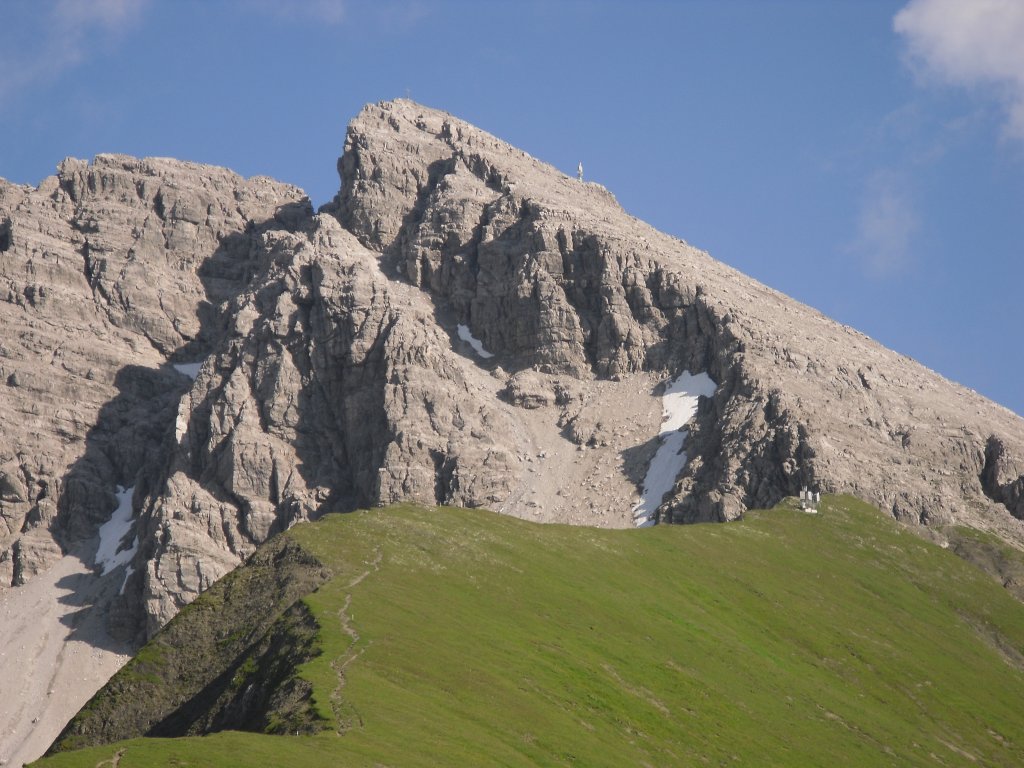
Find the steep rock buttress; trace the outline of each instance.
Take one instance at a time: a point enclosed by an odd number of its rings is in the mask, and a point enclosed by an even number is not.
[[[628,216],[601,186],[576,181],[460,120],[403,100],[367,107],[351,125],[340,167],[343,185],[335,206],[340,220],[369,247],[382,251],[386,265],[429,294],[439,310],[466,324],[504,366],[610,380],[653,371],[664,378],[683,369],[708,373],[720,385],[713,399],[701,405],[686,448],[691,459],[661,511],[664,521],[730,520],[748,507],[768,505],[806,485],[859,495],[909,523],[969,523],[1021,542],[1020,470],[1024,447],[1024,421],[1013,413],[714,260],[703,253]]]

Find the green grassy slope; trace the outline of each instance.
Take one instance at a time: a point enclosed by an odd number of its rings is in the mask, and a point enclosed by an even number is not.
[[[178,617],[161,631],[84,706],[59,737],[59,749],[68,750],[144,735],[196,735],[229,728],[287,733],[319,730],[322,724],[309,705],[310,684],[294,676],[294,667],[314,654],[319,638],[319,624],[300,600],[329,578],[331,572],[292,538],[277,537],[260,548],[242,567],[234,570],[179,613]]]
[[[952,554],[905,533],[878,512],[848,497],[826,499],[817,517],[784,508],[755,514],[735,524],[614,531],[537,525],[480,511],[394,508],[329,518],[287,533],[329,567],[334,576],[305,600],[320,625],[321,654],[298,670],[313,686],[314,706],[326,728],[314,736],[272,736],[233,732],[174,740],[140,739],[54,756],[38,765],[92,767],[119,754],[119,766],[316,765],[353,766],[516,765],[1023,765],[1024,750],[1024,609],[986,575]]]
[[[1013,595],[1020,601],[1024,603],[1024,552],[1014,548],[994,535],[973,529],[958,526],[945,528],[943,532],[948,540],[951,550],[964,559],[977,566],[997,580]]]

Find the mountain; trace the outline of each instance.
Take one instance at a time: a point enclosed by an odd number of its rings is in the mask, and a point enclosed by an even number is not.
[[[1024,607],[988,578],[946,550],[905,533],[897,523],[851,497],[825,497],[818,515],[803,514],[791,502],[727,526],[662,526],[647,532],[534,524],[478,510],[400,506],[326,517],[279,535],[173,619],[73,720],[41,766],[92,766],[114,759],[125,765],[510,765],[684,765],[734,763],[764,765],[1019,765],[1024,758],[1024,736],[1018,703],[1024,692]]]
[[[5,430],[0,438],[0,576],[5,584],[22,585],[60,553],[57,544],[92,537],[116,506],[115,486],[133,486],[144,467],[154,460],[189,380],[167,363],[189,360],[208,351],[217,306],[244,287],[249,275],[252,225],[305,200],[297,189],[263,179],[245,180],[228,171],[162,159],[138,160],[120,156],[100,156],[91,164],[69,159],[36,190],[0,182],[0,310],[4,331],[0,353],[0,376],[5,386],[0,405]]]
[[[0,521],[0,573],[5,601],[70,558],[95,568],[70,590],[93,607],[52,621],[60,633],[87,613],[101,614],[114,641],[137,646],[274,533],[325,514],[399,502],[488,508],[536,521],[615,527],[652,522],[730,521],[808,488],[855,495],[1011,579],[1004,561],[987,555],[963,528],[991,532],[1015,548],[1024,544],[1024,419],[627,215],[605,188],[567,176],[448,114],[401,100],[366,107],[350,124],[339,164],[341,188],[334,202],[315,213],[300,189],[181,161],[100,155],[90,163],[68,159],[36,189],[0,182],[0,383]],[[29,727],[31,710],[22,708],[18,728]],[[662,425],[663,400],[673,416]]]

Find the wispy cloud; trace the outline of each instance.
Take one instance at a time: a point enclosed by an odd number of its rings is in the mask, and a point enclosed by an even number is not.
[[[343,0],[308,0],[306,3],[301,0],[296,0],[296,4],[304,6],[311,18],[329,24],[339,24],[344,21],[347,15],[346,4]]]
[[[314,24],[331,27],[347,24],[363,27],[368,24],[391,31],[408,31],[431,14],[432,5],[424,0],[376,0],[372,3],[353,3],[349,0],[234,0],[239,8],[247,13],[258,13],[265,17],[295,24]]]
[[[135,23],[140,16],[146,0],[57,0],[52,13],[52,18],[67,29],[91,25],[96,25],[110,29],[119,30]]]
[[[913,239],[920,225],[913,200],[902,177],[893,171],[879,171],[869,179],[863,196],[859,215],[857,236],[849,250],[860,259],[866,273],[872,278],[885,279],[893,277],[903,272],[913,264],[912,249]]]
[[[1024,3],[1020,0],[911,0],[893,19],[894,30],[904,38],[912,65],[923,78],[965,87],[987,89],[1001,101],[1007,112],[1007,135],[1024,141]]]
[[[387,29],[397,29],[407,33],[431,15],[434,5],[423,0],[407,0],[403,2],[379,2],[374,7],[378,23]]]
[[[5,97],[21,89],[50,81],[87,60],[93,51],[102,49],[95,39],[116,37],[135,25],[141,17],[149,0],[52,0],[33,3],[30,12],[10,21],[18,34],[9,36],[0,57],[0,97]]]
[[[348,16],[347,0],[258,0],[254,2],[250,1],[240,4],[248,11],[257,11],[264,14],[288,21],[299,22],[313,22],[330,26],[336,26],[346,21]]]

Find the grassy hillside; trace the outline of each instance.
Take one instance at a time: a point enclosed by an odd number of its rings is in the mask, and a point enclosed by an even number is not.
[[[537,525],[480,511],[391,508],[328,518],[286,534],[330,569],[332,576],[304,601],[319,626],[320,653],[297,669],[312,686],[312,710],[325,729],[316,735],[272,736],[232,731],[180,739],[140,739],[53,756],[37,765],[92,767],[118,756],[120,766],[176,766],[695,765],[1024,765],[1024,609],[987,576],[958,557],[901,531],[880,513],[848,497],[826,499],[817,517],[781,507],[732,524],[615,531]]]
[[[310,706],[311,685],[295,675],[295,667],[315,654],[319,638],[319,625],[301,599],[330,578],[330,571],[293,539],[279,536],[261,547],[247,563],[217,582],[202,598],[190,604],[93,697],[71,722],[57,740],[62,751],[139,736],[176,736],[231,729],[285,733],[314,732],[323,725]]]

